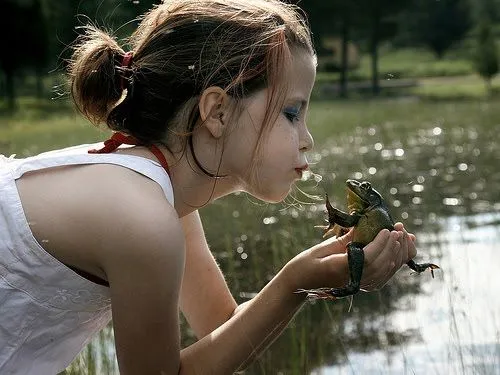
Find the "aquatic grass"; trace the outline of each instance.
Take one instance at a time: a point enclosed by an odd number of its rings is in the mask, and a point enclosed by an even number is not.
[[[110,323],[108,326],[98,333],[97,337],[88,344],[80,354],[65,371],[58,374],[61,375],[101,375],[106,374],[110,375],[114,374],[118,374],[118,365],[116,359],[113,343],[113,333],[112,326]]]

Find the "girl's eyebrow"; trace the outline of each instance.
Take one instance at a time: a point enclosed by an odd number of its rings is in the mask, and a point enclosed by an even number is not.
[[[293,98],[289,98],[286,102],[291,104],[291,103],[295,104],[299,103],[301,108],[306,106],[308,102],[307,100],[306,100],[301,97],[291,97]]]

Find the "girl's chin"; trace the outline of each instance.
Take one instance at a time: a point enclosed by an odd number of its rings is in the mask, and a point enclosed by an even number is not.
[[[263,189],[258,187],[254,187],[249,189],[242,189],[249,194],[258,199],[265,202],[270,203],[279,203],[283,201],[289,194],[291,192],[294,185],[295,181],[288,181],[287,183],[283,183],[280,187],[276,186],[273,190],[267,189]]]
[[[283,201],[284,201],[291,191],[291,186],[285,191],[281,191],[267,192],[267,194],[262,194],[259,196],[256,197],[268,203],[279,203]]]

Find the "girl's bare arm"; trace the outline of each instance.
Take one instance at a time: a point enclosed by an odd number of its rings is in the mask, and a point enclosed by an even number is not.
[[[204,337],[229,319],[236,309],[237,305],[228,288],[223,275],[216,262],[208,246],[198,211],[196,211],[180,219],[185,234],[186,250],[186,262],[180,297],[180,307],[190,326],[198,338]]]

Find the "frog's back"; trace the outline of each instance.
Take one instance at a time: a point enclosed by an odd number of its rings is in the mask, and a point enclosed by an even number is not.
[[[391,230],[394,229],[394,222],[385,207],[377,207],[363,213],[356,226],[354,229],[354,233],[353,242],[357,242],[366,245],[373,240],[382,229],[387,229]]]

